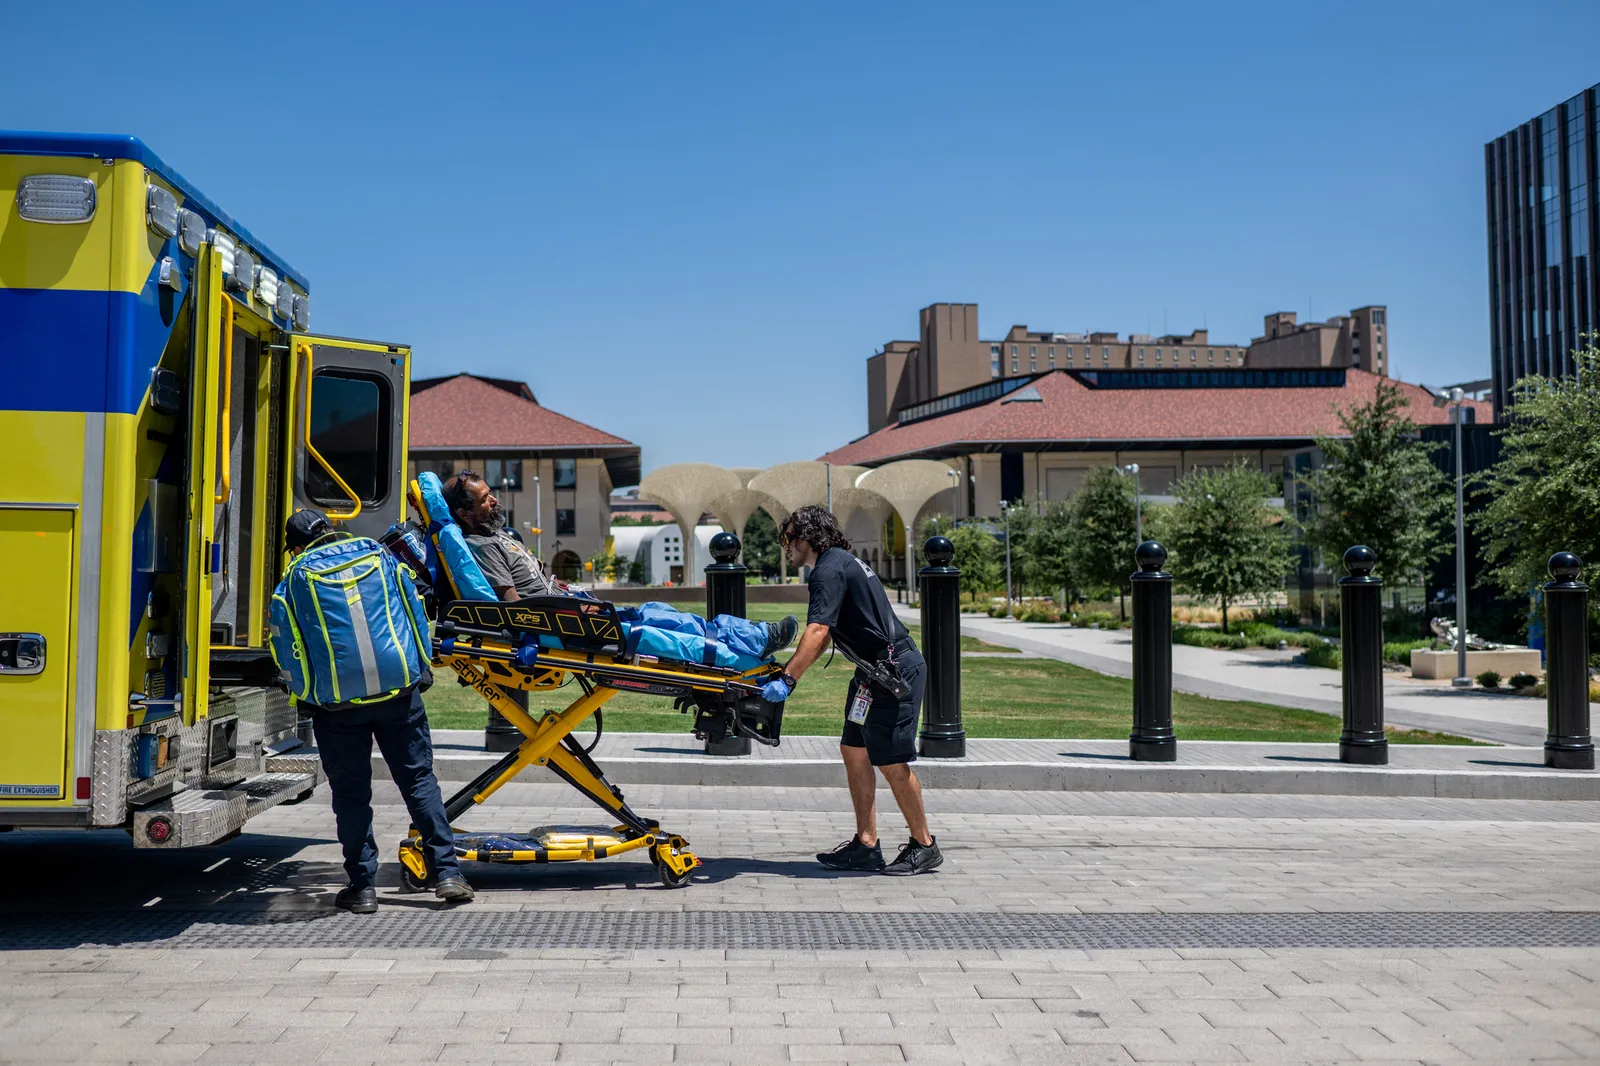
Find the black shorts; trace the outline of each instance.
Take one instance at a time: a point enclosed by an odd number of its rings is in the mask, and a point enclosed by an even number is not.
[[[911,692],[903,702],[889,692],[876,686],[869,686],[871,701],[864,724],[858,725],[845,719],[840,744],[846,747],[865,747],[872,766],[883,766],[916,761],[917,730],[924,689],[926,666],[920,654],[915,649],[898,654],[901,675]],[[867,682],[858,670],[847,691],[846,712],[859,687]]]

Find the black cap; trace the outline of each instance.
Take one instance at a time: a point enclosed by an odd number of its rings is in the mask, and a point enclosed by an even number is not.
[[[304,549],[321,537],[333,531],[333,526],[324,514],[312,509],[302,509],[291,515],[286,524],[285,545],[287,550]]]

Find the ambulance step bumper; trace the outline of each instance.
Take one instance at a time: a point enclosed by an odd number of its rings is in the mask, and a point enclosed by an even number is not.
[[[178,848],[204,846],[226,838],[239,831],[248,819],[280,803],[303,797],[314,789],[319,780],[319,773],[274,771],[253,775],[238,785],[223,789],[194,789],[180,792],[134,812],[131,826],[134,845],[141,848]]]

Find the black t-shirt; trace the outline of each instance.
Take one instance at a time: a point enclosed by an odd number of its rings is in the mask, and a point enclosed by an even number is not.
[[[868,564],[841,548],[829,548],[819,557],[808,578],[809,593],[808,624],[824,624],[832,628],[832,637],[859,658],[873,660],[881,658],[890,645],[909,636],[905,627],[894,614],[883,586]]]

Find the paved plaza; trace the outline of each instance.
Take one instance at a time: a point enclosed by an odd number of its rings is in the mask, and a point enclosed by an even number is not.
[[[468,867],[480,898],[453,911],[400,889],[397,865],[385,862],[382,910],[369,918],[332,913],[329,901],[342,880],[326,793],[252,821],[248,834],[216,849],[136,852],[123,837],[20,832],[0,837],[9,870],[0,935],[0,1057],[8,1061],[253,1062],[565,1061],[692,1062],[1585,1061],[1600,1055],[1600,802],[930,789],[927,797],[948,861],[938,873],[910,880],[828,872],[810,854],[849,835],[848,795],[839,788],[640,786],[628,790],[631,802],[689,837],[706,864],[686,891],[665,891],[642,859],[545,867]],[[596,820],[563,785],[515,784],[462,824],[489,829]],[[391,785],[378,786],[378,835],[388,851],[407,821]],[[903,838],[903,825],[886,814],[885,841]]]

